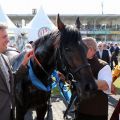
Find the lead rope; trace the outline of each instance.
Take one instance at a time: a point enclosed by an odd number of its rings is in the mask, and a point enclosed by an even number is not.
[[[45,69],[43,67],[36,57],[35,52],[33,57],[35,61],[38,65],[45,73],[49,78],[49,75]]]
[[[48,105],[47,110],[48,110],[46,118],[46,120],[49,120],[49,117],[52,112],[51,103],[51,99],[48,100]],[[34,51],[34,56],[33,57],[35,61],[38,65],[45,73],[48,77],[49,79],[49,74],[47,72],[43,67],[36,57],[35,53]]]
[[[68,73],[67,79],[72,82],[70,84],[72,85],[71,89],[72,95],[69,103],[68,104],[66,111],[64,113],[64,117],[63,115],[64,120],[68,120],[68,116],[67,116],[69,111],[71,107],[74,103],[76,100],[77,96],[75,90],[74,92],[75,87],[74,83],[75,84],[74,76],[70,73]]]

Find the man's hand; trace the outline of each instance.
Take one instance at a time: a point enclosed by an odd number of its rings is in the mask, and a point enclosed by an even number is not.
[[[112,94],[116,94],[117,90],[116,92],[116,88],[114,84],[112,82],[111,88],[111,92]]]
[[[97,85],[99,90],[101,90],[105,91],[109,89],[109,87],[106,81],[104,80],[96,80]]]
[[[31,57],[35,56],[34,55],[34,51],[32,50],[26,53],[22,62],[22,65],[26,66]]]

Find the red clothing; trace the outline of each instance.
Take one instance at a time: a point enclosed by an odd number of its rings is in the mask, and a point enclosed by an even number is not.
[[[111,120],[119,120],[120,108],[120,98],[118,102],[118,103],[110,119]]]

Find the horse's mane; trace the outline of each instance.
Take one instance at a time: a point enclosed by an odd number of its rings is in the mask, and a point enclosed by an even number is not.
[[[61,39],[64,43],[65,41],[65,45],[66,44],[70,43],[71,40],[72,45],[74,43],[78,43],[75,41],[81,40],[81,35],[77,28],[75,28],[71,26],[67,25],[69,26],[64,27],[66,28],[61,32]]]
[[[56,38],[59,34],[59,31],[57,30],[55,31],[53,31],[49,33],[44,35],[45,36],[42,36],[35,41],[33,45],[33,46],[35,49],[40,45],[45,45],[43,44],[47,41],[51,41],[51,40]]]

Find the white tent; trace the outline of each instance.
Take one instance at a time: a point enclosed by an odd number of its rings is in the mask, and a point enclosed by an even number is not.
[[[0,8],[0,23],[2,23],[8,26],[8,33],[12,33],[17,31],[17,28],[12,22],[9,18],[4,12],[2,9],[1,5]]]
[[[56,29],[56,27],[51,21],[45,13],[43,9],[42,10],[42,6],[39,11],[37,13],[32,20],[26,27],[28,30],[28,41],[33,41],[40,37],[41,36],[51,31],[52,30]]]
[[[9,43],[10,45],[15,44],[18,34],[20,34],[20,31],[19,30],[9,18],[4,12],[1,6],[0,7],[0,23],[4,24],[8,27],[7,32],[8,30],[8,34],[10,41]]]

